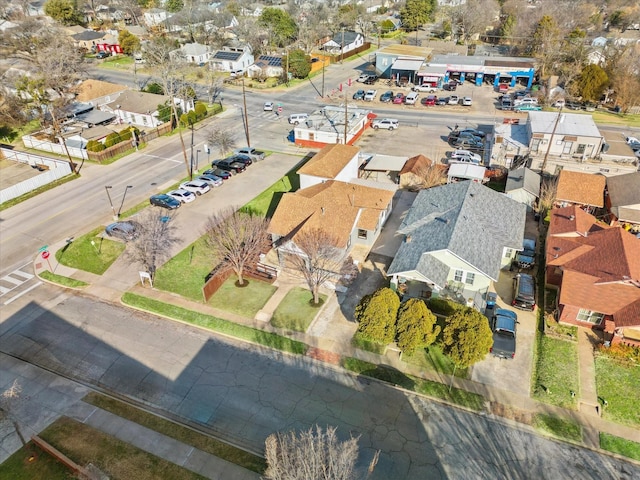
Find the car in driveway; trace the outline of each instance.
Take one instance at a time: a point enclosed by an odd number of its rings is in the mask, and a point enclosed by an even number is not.
[[[209,169],[202,173],[204,174],[202,175],[213,176],[220,178],[224,181],[225,180],[227,180],[232,177],[232,175],[236,172],[232,172],[218,168],[217,167],[215,168]]]
[[[392,101],[393,104],[403,104],[405,100],[406,97],[405,96],[402,92],[398,92],[394,97]]]
[[[451,105],[458,105],[459,101],[459,97],[456,95],[451,95],[449,98],[448,104]]]
[[[169,192],[166,194],[170,196],[183,203],[188,203],[192,202],[196,199],[196,195],[193,192],[180,188]]]
[[[473,102],[471,97],[467,97],[465,96],[462,100],[462,105],[465,106],[472,106],[472,104]]]
[[[380,101],[386,103],[391,102],[392,98],[393,100],[393,95],[394,95],[392,91],[385,91],[380,97]]]
[[[372,124],[372,127],[377,130],[381,128],[391,130],[398,128],[398,124],[399,124],[397,119],[383,118],[385,119],[374,120]]]
[[[535,283],[533,277],[527,274],[520,273],[513,279],[513,289],[514,293],[513,295],[512,306],[520,309],[534,311],[536,306],[535,295]]]
[[[496,357],[507,359],[514,359],[516,352],[516,334],[518,321],[516,313],[510,310],[500,308],[495,310],[494,314],[490,320],[490,324],[493,336],[493,344],[490,351]]]
[[[139,224],[135,222],[131,221],[125,221],[121,222],[116,222],[109,225],[105,228],[105,232],[108,236],[113,237],[119,238],[125,241],[135,240],[139,234]]]
[[[178,200],[166,194],[158,194],[150,197],[150,204],[156,206],[168,209],[176,209],[181,206],[181,202]]]
[[[109,53],[105,51],[99,51],[95,56],[96,59],[104,59],[110,56],[110,53]]]
[[[532,269],[535,263],[536,251],[536,238],[523,238],[523,250],[517,253],[515,261],[518,267],[524,269]]]
[[[273,111],[274,109],[274,102],[265,102],[263,106],[263,111]]]
[[[365,95],[365,91],[363,89],[359,89],[354,93],[352,98],[355,100],[363,100]]]
[[[188,191],[193,193],[199,196],[209,192],[211,188],[208,182],[201,180],[194,179],[190,181],[184,182],[180,185],[180,189]]]
[[[200,180],[206,182],[211,188],[220,186],[224,183],[222,178],[212,174],[203,174],[199,176],[195,179]]]

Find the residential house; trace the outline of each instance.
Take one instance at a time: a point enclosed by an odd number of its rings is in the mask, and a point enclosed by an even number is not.
[[[578,172],[567,170],[562,170],[558,177],[555,204],[560,207],[572,205],[577,205],[583,208],[590,213],[594,212],[596,208],[603,208],[606,179],[603,175]]]
[[[286,266],[288,255],[301,255],[300,251],[295,245],[297,236],[315,229],[319,229],[328,234],[335,242],[335,246],[348,253],[357,245],[361,245],[368,251],[374,243],[391,212],[394,190],[367,186],[335,180],[328,180],[321,183],[317,183],[292,193],[287,193],[282,197],[270,222],[269,229],[277,253],[280,266]]]
[[[249,66],[254,63],[254,58],[249,46],[243,47],[225,47],[221,50],[216,51],[210,58],[211,65],[212,69],[227,72],[245,72]]]
[[[300,188],[303,189],[330,180],[335,180],[345,182],[358,178],[359,157],[360,149],[354,146],[341,144],[332,144],[324,147],[309,160],[296,172],[299,176],[300,182]]]
[[[160,26],[165,23],[170,16],[170,14],[165,10],[157,8],[152,8],[144,12],[143,16],[143,20],[146,25],[150,27]]]
[[[405,237],[387,272],[392,287],[402,292],[408,285],[426,298],[433,296],[447,297],[483,309],[486,294],[492,281],[497,281],[502,268],[510,265],[517,251],[522,250],[526,211],[526,206],[476,182],[457,182],[420,191],[397,231]]]
[[[206,45],[201,44],[197,43],[189,43],[184,45],[180,48],[171,53],[175,56],[176,55],[190,63],[202,66],[206,64],[210,60],[211,56],[210,48]]]
[[[103,43],[103,40],[107,33],[103,31],[97,31],[86,29],[84,31],[71,35],[71,37],[74,41],[76,47],[90,51],[96,51],[96,45],[99,43]]]
[[[127,86],[94,79],[89,79],[82,82],[71,90],[76,94],[75,101],[89,103],[95,107],[110,103],[116,100],[122,92],[129,90]]]
[[[331,54],[338,55],[345,55],[349,52],[355,50],[364,45],[364,37],[361,33],[353,31],[343,31],[338,32],[328,41],[322,45],[322,49]]]
[[[507,178],[505,193],[508,197],[526,205],[528,210],[531,211],[536,203],[540,192],[541,178],[539,174],[530,169],[525,167],[509,171]]]
[[[631,232],[635,233],[640,232],[640,172],[636,172],[627,174],[614,176],[606,178],[606,189],[605,202],[607,210],[610,215],[610,221],[612,225],[627,224]]]
[[[260,55],[253,65],[249,65],[247,72],[250,77],[259,79],[262,78],[266,78],[281,77],[285,71],[282,62],[282,56],[274,55]]]
[[[527,123],[530,153],[531,156],[540,158],[549,155],[562,158],[575,158],[582,161],[593,158],[600,154],[604,140],[601,134],[590,115],[565,113],[561,111],[555,112],[529,111]]]
[[[158,117],[158,107],[161,105],[168,105],[172,97],[143,92],[127,90],[121,93],[116,100],[102,106],[102,110],[114,113],[120,124],[130,124],[144,128],[155,127],[159,126],[163,123]],[[176,98],[176,103],[180,102]]]
[[[596,218],[575,206],[552,209],[546,245],[546,284],[559,287],[558,306],[558,321],[602,331],[606,342],[623,343],[640,346],[640,240],[622,228],[599,223]]]

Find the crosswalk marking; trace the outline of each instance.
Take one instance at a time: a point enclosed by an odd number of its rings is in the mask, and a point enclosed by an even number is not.
[[[0,284],[0,297],[1,297],[16,289],[22,285],[28,282],[35,277],[30,273],[20,270],[30,264],[26,264],[0,278],[0,283],[4,283],[4,286]],[[32,286],[26,291],[30,291],[34,286]],[[39,281],[35,286],[37,286],[41,284]]]
[[[18,269],[10,273],[9,275],[17,276],[25,278],[27,280],[28,280],[34,277],[34,275],[26,272],[24,272]]]
[[[0,278],[0,281],[5,281],[3,282],[11,283],[17,286],[23,283],[24,283],[25,280],[20,280],[13,278],[9,275],[3,276],[5,277]]]

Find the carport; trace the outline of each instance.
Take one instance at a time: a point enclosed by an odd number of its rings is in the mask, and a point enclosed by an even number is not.
[[[383,183],[392,183],[397,184],[399,180],[399,173],[409,158],[405,156],[395,156],[376,154],[364,154],[367,158],[360,168],[360,178],[374,180]]]
[[[397,85],[402,85],[408,83],[417,83],[417,73],[425,62],[421,59],[399,58],[394,61],[394,62],[391,68],[391,79],[395,81]]]

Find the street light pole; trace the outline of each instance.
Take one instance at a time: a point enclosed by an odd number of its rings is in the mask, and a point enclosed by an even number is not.
[[[121,213],[122,208],[125,200],[128,189],[133,188],[133,186],[131,185],[127,185],[123,194],[122,201],[117,213],[117,217],[119,218]]]
[[[199,154],[201,151],[202,150],[198,149],[196,151],[196,172],[198,171],[199,167]]]
[[[113,186],[107,185],[109,186],[105,186],[105,188],[109,201],[113,214],[114,221],[115,220],[117,220],[117,216],[111,197],[109,191],[112,187]]]

